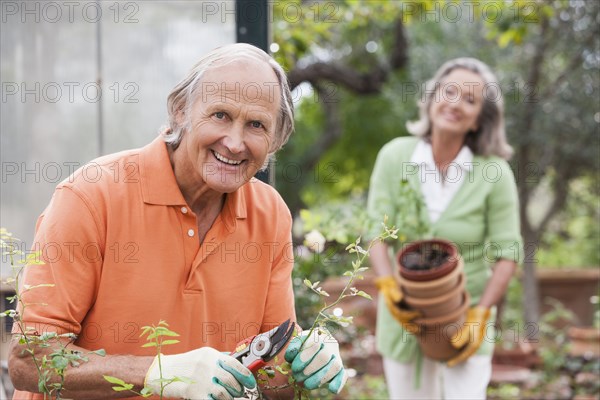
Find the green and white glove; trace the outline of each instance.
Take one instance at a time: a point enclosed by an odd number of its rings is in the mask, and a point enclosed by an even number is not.
[[[308,337],[309,331],[304,331],[290,342],[285,354],[286,361],[291,364],[292,374],[293,378],[298,382],[303,382],[306,389],[312,390],[317,388],[326,384],[329,391],[336,394],[340,392],[344,385],[347,379],[347,374],[343,366],[339,351],[339,345],[335,338],[324,328],[315,328],[311,335]],[[306,342],[300,351],[300,347],[306,338]]]
[[[177,377],[185,379],[182,381],[176,381],[167,385],[162,393],[164,397],[188,399],[215,399],[226,400],[244,396],[245,388],[252,389],[256,388],[256,380],[251,372],[233,357],[209,347],[204,347],[185,353],[173,355],[161,355],[160,359],[163,381]],[[146,375],[145,386],[151,388],[154,394],[160,394],[161,385],[158,355],[154,360]]]

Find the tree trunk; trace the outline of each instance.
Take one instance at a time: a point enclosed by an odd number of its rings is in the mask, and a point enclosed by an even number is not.
[[[530,231],[529,233],[523,232],[524,245],[523,276],[522,278],[523,292],[524,318],[525,322],[524,330],[526,333],[533,332],[532,337],[526,337],[527,341],[537,338],[538,334],[537,329],[527,329],[532,324],[538,324],[540,312],[539,297],[539,287],[536,275],[537,261],[535,256],[537,251],[539,239],[536,234]]]
[[[532,190],[525,173],[518,173],[519,194],[521,198],[520,212],[524,245],[524,255],[523,264],[524,270],[522,283],[523,287],[523,297],[524,316],[526,327],[539,322],[539,292],[536,271],[537,261],[535,257],[541,235],[541,229],[535,229],[530,222],[527,212]],[[524,170],[530,162],[534,161],[535,154],[530,147],[531,143],[526,138],[533,136],[534,118],[538,104],[533,102],[529,107],[523,107],[521,125],[525,140],[521,143],[518,160],[518,171]],[[547,46],[548,18],[543,18],[540,25],[540,39],[533,56],[527,82],[529,88],[538,88],[541,80],[542,70],[541,72]],[[537,337],[537,328],[533,334]]]

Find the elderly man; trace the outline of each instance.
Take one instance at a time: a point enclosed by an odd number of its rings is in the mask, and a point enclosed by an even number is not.
[[[218,48],[202,59],[168,97],[169,128],[146,147],[102,157],[87,165],[57,187],[52,200],[37,222],[35,243],[46,265],[27,268],[24,280],[29,286],[47,282],[55,287],[42,287],[23,293],[23,300],[30,305],[22,313],[23,324],[38,332],[73,332],[79,336],[69,349],[85,351],[104,348],[107,356],[89,355],[89,361],[68,369],[62,396],[69,398],[115,398],[132,396],[128,391],[115,392],[103,376],[114,376],[134,385],[137,392],[145,385],[158,395],[161,390],[160,378],[185,378],[164,388],[164,397],[196,399],[239,397],[257,385],[253,374],[229,354],[240,340],[273,328],[288,319],[295,320],[294,301],[290,275],[293,265],[290,212],[276,190],[252,177],[284,143],[293,130],[293,105],[284,70],[267,53],[245,43]],[[294,377],[310,389],[326,384],[332,392],[340,392],[346,377],[334,339],[316,335],[310,346],[290,346],[284,357],[292,363]],[[8,364],[18,399],[38,398],[38,373],[30,355],[14,340]],[[156,325],[161,320],[167,321],[171,330],[180,334],[179,343],[164,347],[159,366],[154,347],[142,347],[141,327]],[[38,358],[47,350],[35,348]]]

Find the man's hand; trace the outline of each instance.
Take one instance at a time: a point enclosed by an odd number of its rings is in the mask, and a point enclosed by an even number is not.
[[[328,331],[323,328],[315,328],[310,336],[308,336],[309,331],[305,331],[291,341],[285,353],[285,359],[291,366],[293,378],[298,382],[303,383],[305,388],[311,390],[326,384],[329,391],[336,394],[340,392],[347,379],[347,375],[340,356],[338,343]]]
[[[395,279],[391,276],[383,276],[385,277],[380,277],[375,280],[376,285],[383,296],[388,309],[392,315],[403,327],[407,331],[414,334],[419,333],[419,326],[410,322],[414,319],[422,315],[417,311],[409,310],[401,307],[401,302],[403,298],[403,295],[399,286]]]
[[[233,357],[209,347],[204,347],[186,353],[171,355],[160,355],[160,368],[157,356],[146,374],[145,386],[150,387],[155,394],[160,394],[161,388],[161,369],[164,386],[167,380],[178,377],[184,380],[170,383],[164,388],[163,396],[167,397],[189,399],[232,399],[236,397],[243,397],[245,388],[252,389],[256,388],[256,381],[252,373]]]
[[[490,315],[490,309],[482,306],[475,306],[468,310],[465,322],[459,331],[455,334],[451,340],[451,344],[457,349],[463,349],[458,355],[448,361],[447,365],[452,367],[466,360],[471,356],[476,353],[483,341],[485,333],[486,325]]]

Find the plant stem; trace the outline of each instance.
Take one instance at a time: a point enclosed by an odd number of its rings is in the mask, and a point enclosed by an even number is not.
[[[156,338],[157,348],[157,360],[159,368],[159,374],[161,387],[160,394],[160,400],[164,399],[163,398],[163,393],[166,385],[164,385],[163,378],[162,366],[161,361],[161,349],[162,341],[159,336]]]
[[[364,254],[356,250],[357,256],[357,264],[353,272],[344,288],[341,292],[337,299],[332,303],[326,306],[320,310],[308,333],[304,339],[300,347],[300,352],[304,346],[304,345],[318,324],[322,316],[326,317],[323,313],[328,310],[334,307],[342,301],[346,297],[346,293],[351,286],[354,281],[356,277],[356,273],[368,255],[373,244],[378,241],[383,240],[382,236],[371,241],[368,246]]]
[[[42,370],[34,353],[35,353],[33,346],[26,332],[25,327],[22,321],[27,307],[26,303],[23,301],[19,292],[20,288],[19,278],[24,268],[23,266],[14,274],[15,284],[15,295],[17,299],[17,304],[21,306],[22,311],[16,322],[19,330],[21,331],[27,350],[31,355],[39,378],[42,379]],[[11,269],[16,268],[15,266],[14,253],[12,248],[9,253]],[[51,393],[46,384],[45,379],[43,384],[44,392],[44,399],[46,399],[46,395]]]

